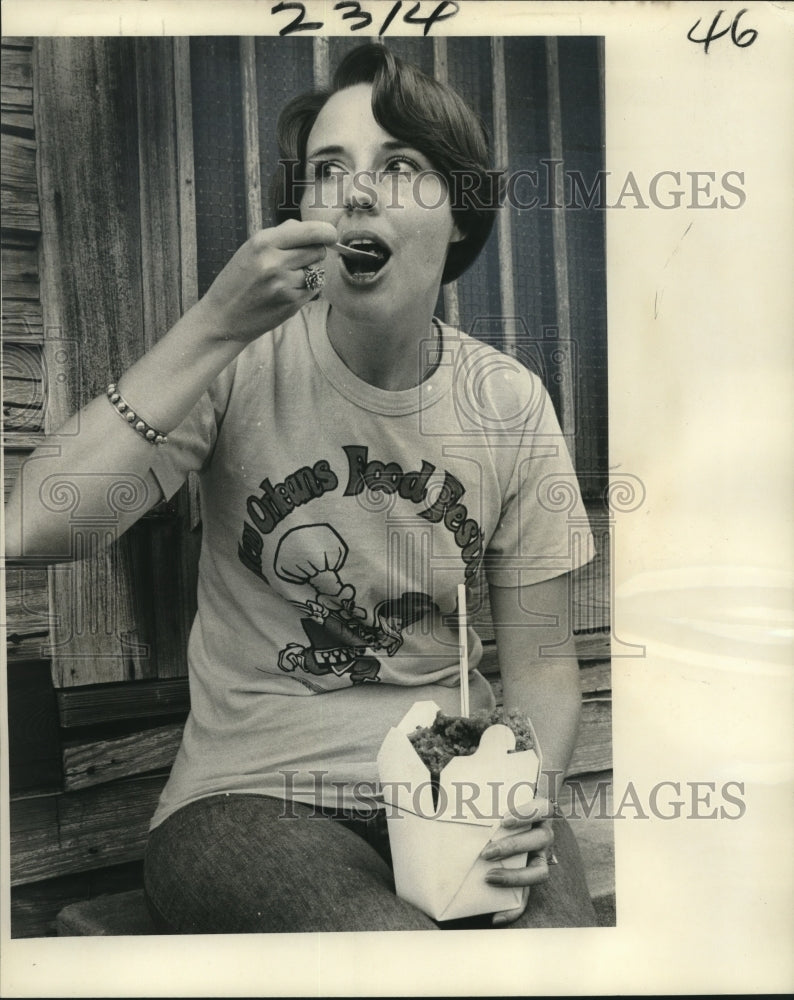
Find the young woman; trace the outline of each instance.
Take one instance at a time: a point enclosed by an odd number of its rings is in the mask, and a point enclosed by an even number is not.
[[[454,92],[369,43],[346,56],[329,91],[297,98],[283,112],[279,128],[284,160],[275,227],[259,232],[240,248],[204,296],[156,346],[79,414],[79,434],[64,435],[60,458],[32,461],[8,509],[8,552],[68,558],[68,525],[36,502],[40,485],[52,472],[109,473],[145,482],[150,506],[175,492],[192,469],[200,472],[203,526],[197,613],[189,645],[191,708],[181,747],[152,824],[146,859],[146,895],[159,928],[172,932],[312,931],[439,928],[438,924],[395,894],[381,810],[366,816],[359,791],[377,782],[376,753],[386,734],[415,701],[433,699],[446,713],[460,710],[456,586],[488,581],[506,707],[525,711],[534,721],[548,775],[563,775],[575,742],[579,707],[578,669],[568,623],[568,575],[573,568],[567,516],[539,502],[539,485],[553,476],[576,482],[550,402],[538,380],[515,362],[432,317],[441,282],[452,281],[476,258],[490,232],[496,205],[483,126]],[[477,925],[567,926],[595,924],[574,839],[553,808],[558,783],[543,777],[533,817],[515,817],[510,835],[488,849],[495,863],[486,880],[523,889],[522,904],[489,915]],[[491,688],[477,670],[482,644],[470,633],[471,710],[493,707]],[[84,487],[83,507],[104,511],[105,492]],[[505,869],[499,860],[529,853],[527,866]],[[557,866],[546,865],[553,841]]]

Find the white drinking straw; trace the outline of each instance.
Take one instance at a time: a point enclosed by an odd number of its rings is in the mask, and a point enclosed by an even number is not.
[[[458,608],[459,614],[458,621],[460,652],[460,682],[461,716],[469,717],[469,686],[468,663],[467,632],[466,597],[465,585],[461,583],[458,587]]]

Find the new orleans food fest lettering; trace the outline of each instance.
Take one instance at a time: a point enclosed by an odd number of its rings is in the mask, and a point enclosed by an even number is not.
[[[437,468],[422,458],[420,470],[406,471],[396,462],[385,463],[376,459],[370,460],[367,446],[349,445],[343,447],[347,460],[347,482],[342,496],[354,497],[367,490],[372,493],[396,494],[418,506],[423,505],[416,515],[433,524],[442,523],[453,536],[465,567],[465,578],[467,582],[476,572],[483,554],[482,530],[476,520],[470,516],[466,505],[462,501],[467,488],[447,470],[432,499],[428,499],[428,483]],[[310,467],[306,465],[287,476],[283,482],[273,484],[268,477],[259,482],[259,494],[251,494],[245,501],[249,520],[244,521],[241,539],[238,544],[238,556],[245,566],[266,582],[262,569],[263,536],[269,534],[295,509],[338,488],[339,479],[327,460],[320,460]]]

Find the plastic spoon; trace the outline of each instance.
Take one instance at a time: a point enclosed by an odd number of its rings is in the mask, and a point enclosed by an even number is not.
[[[334,246],[342,255],[347,255],[355,257],[364,257],[376,259],[379,259],[379,255],[375,252],[363,250],[356,248],[344,245],[340,243],[335,243]]]

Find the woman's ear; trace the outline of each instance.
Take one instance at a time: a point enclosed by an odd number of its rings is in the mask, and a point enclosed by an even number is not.
[[[460,242],[466,238],[466,234],[453,219],[453,227],[452,234],[450,238],[450,244]]]

